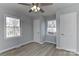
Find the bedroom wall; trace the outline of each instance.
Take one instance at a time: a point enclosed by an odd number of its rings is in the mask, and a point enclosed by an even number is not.
[[[56,15],[52,15],[48,16],[44,16],[45,22],[45,40],[43,41],[52,43],[56,44],[56,35],[52,35],[52,36],[47,34],[47,21],[52,20],[56,20]]]
[[[28,42],[33,40],[32,37],[33,39],[33,35],[32,32],[33,34],[32,29],[32,21],[31,17],[28,16],[23,13],[23,11],[11,10],[4,7],[3,9],[1,6],[0,11],[0,52],[3,52],[9,49],[13,48],[17,46]],[[13,17],[21,19],[21,36],[20,37],[6,38],[5,34],[6,36],[5,27],[5,17],[8,16]]]
[[[59,34],[60,36],[60,25],[59,27],[60,23],[60,15],[66,13],[77,12],[77,44],[76,42],[77,46],[77,53],[79,53],[79,4],[76,4],[78,5],[74,5],[69,7],[64,7],[57,11],[56,15],[57,25],[57,37],[56,44],[57,42],[57,47],[59,47],[60,42],[59,38],[60,38]]]

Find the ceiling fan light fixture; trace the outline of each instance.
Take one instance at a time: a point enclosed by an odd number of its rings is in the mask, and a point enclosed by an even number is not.
[[[38,6],[37,8],[38,12],[40,9]]]
[[[39,12],[39,11],[43,13],[46,12],[41,8],[39,7],[41,6],[45,6],[52,5],[52,3],[30,3],[32,4],[28,3],[17,3],[19,4],[27,6],[32,6],[29,11],[29,13],[32,12]]]
[[[38,7],[35,5],[31,8],[36,9]]]
[[[35,4],[31,9],[34,10],[37,8]]]
[[[34,6],[30,9],[35,12],[36,12],[40,11],[40,7],[39,7],[35,5],[32,5]]]
[[[35,9],[34,12],[37,12],[39,10]]]

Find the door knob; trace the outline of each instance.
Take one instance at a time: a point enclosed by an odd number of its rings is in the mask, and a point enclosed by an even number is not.
[[[65,34],[60,34],[63,35]]]

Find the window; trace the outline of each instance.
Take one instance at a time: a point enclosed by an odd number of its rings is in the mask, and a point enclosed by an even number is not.
[[[50,34],[55,34],[56,32],[56,20],[50,20],[49,22],[48,20],[47,27],[47,33]]]
[[[8,38],[9,37],[13,37],[20,36],[20,19],[12,18],[10,17],[6,17],[6,37]]]

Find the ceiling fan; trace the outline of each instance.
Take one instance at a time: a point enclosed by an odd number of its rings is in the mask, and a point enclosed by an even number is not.
[[[28,6],[32,6],[29,11],[29,13],[34,12],[36,13],[40,11],[40,12],[44,13],[45,11],[41,8],[39,7],[42,6],[52,5],[52,3],[30,3],[32,4],[28,3],[17,3],[19,4]]]

